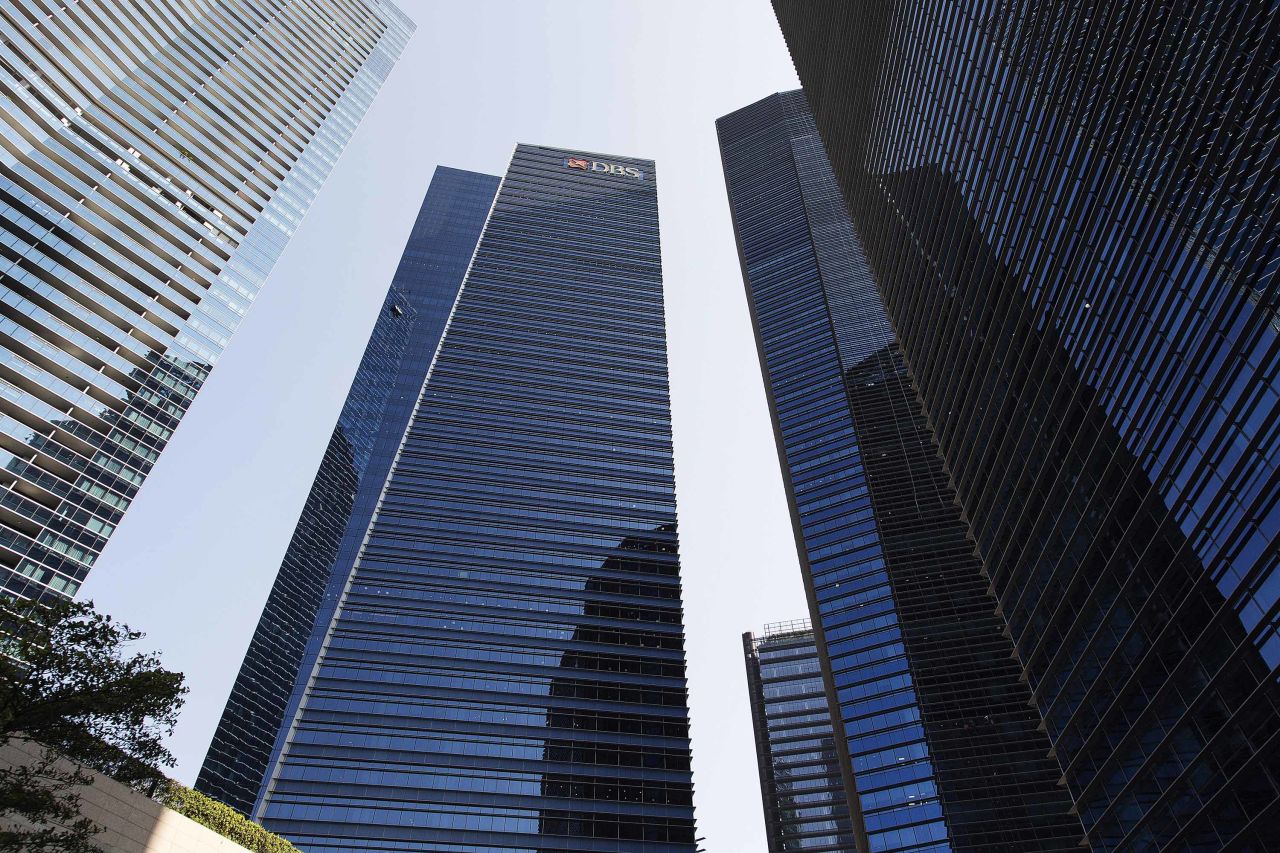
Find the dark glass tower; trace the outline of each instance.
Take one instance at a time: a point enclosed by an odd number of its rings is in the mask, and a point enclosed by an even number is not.
[[[304,662],[256,811],[258,818],[308,851],[509,851],[513,853],[693,853],[693,812],[657,205],[652,162],[518,145],[356,560],[333,615],[317,621],[318,655]]]
[[[992,595],[1083,826],[1082,844],[1097,850],[1280,850],[1280,692],[1276,686],[1280,646],[1280,203],[1280,7],[1257,2],[867,3],[779,0],[775,5],[819,128]]]
[[[843,730],[838,747],[860,844],[873,851],[1067,851],[1081,835],[1039,723],[981,572],[923,412],[801,92],[774,95],[718,121],[727,186],[811,609],[833,715]]]
[[[856,845],[825,687],[814,634],[807,621],[766,625],[764,635],[743,634],[743,642],[769,853],[800,850],[816,853],[855,853]]]
[[[440,167],[433,177],[351,387],[197,781],[196,788],[247,814],[252,810],[304,655],[312,659],[322,634],[307,644],[318,621],[326,625],[350,572],[497,191],[498,177]]]

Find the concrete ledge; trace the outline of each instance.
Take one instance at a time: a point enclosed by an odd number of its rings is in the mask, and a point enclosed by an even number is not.
[[[81,813],[104,829],[91,840],[106,853],[250,853],[244,847],[102,774],[86,770],[94,779],[94,784],[79,788],[78,793],[81,798]],[[32,742],[14,739],[0,748],[0,766],[9,767],[27,765],[39,761],[42,749]],[[69,769],[71,762],[63,762]]]

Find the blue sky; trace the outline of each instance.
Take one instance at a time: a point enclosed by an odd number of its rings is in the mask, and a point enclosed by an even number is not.
[[[447,2],[401,1],[418,25],[417,33],[174,439],[91,575],[83,594],[142,631],[171,667],[186,672],[192,691],[172,746],[179,759],[178,778],[194,780],[431,174],[437,163],[501,175],[517,141],[657,159],[670,349],[699,829],[714,853],[763,853],[765,847],[740,641],[742,631],[805,615],[806,609],[725,197],[714,130],[714,118],[797,82],[768,0],[582,0],[499,0]]]

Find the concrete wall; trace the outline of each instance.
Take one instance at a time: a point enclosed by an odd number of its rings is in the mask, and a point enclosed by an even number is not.
[[[93,838],[93,843],[107,853],[249,853],[245,848],[109,778],[87,770],[95,777],[94,783],[79,790],[82,814],[104,829]],[[14,739],[0,748],[0,766],[7,767],[31,763],[39,759],[41,749],[33,743]]]

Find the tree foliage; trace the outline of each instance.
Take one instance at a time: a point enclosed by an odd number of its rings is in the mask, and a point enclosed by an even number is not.
[[[95,853],[99,849],[91,841],[100,828],[80,813],[79,787],[92,783],[92,776],[59,759],[56,753],[46,748],[40,748],[40,758],[34,763],[0,768],[0,851],[32,853]]]
[[[299,853],[298,849],[287,840],[270,832],[230,807],[199,792],[170,781],[159,798],[164,805],[255,853]]]
[[[162,740],[172,732],[186,691],[181,674],[164,670],[157,655],[129,650],[144,635],[97,612],[91,602],[3,601],[0,610],[0,747],[19,737],[45,746],[42,760],[28,766],[0,768],[0,851],[20,850],[44,853],[85,853],[94,849],[90,838],[98,828],[79,816],[79,799],[74,790],[92,780],[88,775],[56,760],[60,756],[144,790],[165,782],[160,767],[175,763]]]

